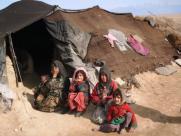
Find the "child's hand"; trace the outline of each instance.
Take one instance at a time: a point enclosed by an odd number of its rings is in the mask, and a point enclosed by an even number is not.
[[[102,94],[102,99],[105,100],[107,96],[107,94],[105,93]]]

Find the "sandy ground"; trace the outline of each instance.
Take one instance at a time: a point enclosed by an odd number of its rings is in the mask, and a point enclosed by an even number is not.
[[[181,84],[181,68],[175,64],[172,65],[177,69],[177,72],[172,75],[168,76],[157,75],[156,73],[152,72],[147,72],[140,74],[136,75],[136,78],[141,85],[140,89],[132,88],[133,98],[136,100],[136,104],[132,105],[133,109],[135,110],[138,123],[138,128],[133,133],[129,134],[123,131],[121,135],[142,136],[158,136],[180,136],[181,132],[181,90],[180,92]],[[8,73],[10,78],[9,79],[10,87],[15,90],[16,94],[18,95],[13,107],[12,111],[7,113],[1,113],[0,123],[1,122],[0,136],[37,136],[41,135],[48,136],[70,136],[77,135],[82,136],[86,135],[90,136],[95,135],[99,136],[106,135],[119,135],[114,133],[109,134],[105,134],[100,132],[94,132],[90,130],[98,126],[89,120],[93,107],[90,106],[87,113],[82,117],[76,118],[72,115],[67,114],[63,115],[59,113],[46,113],[34,110],[30,103],[32,99],[32,87],[23,87],[20,83],[18,88],[15,87],[15,83],[13,83],[15,80],[13,71],[10,66]],[[26,96],[21,94],[26,91]]]
[[[181,15],[180,14],[176,14],[170,15],[172,14],[168,15],[163,15],[163,16],[172,20],[173,22],[172,27],[173,25],[174,30],[178,31],[178,33],[179,31],[181,35]]]

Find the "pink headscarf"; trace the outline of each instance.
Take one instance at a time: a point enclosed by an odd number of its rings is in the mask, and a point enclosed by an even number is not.
[[[75,69],[72,79],[73,82],[75,79],[76,73],[81,70],[85,73],[85,74],[88,79],[88,74],[85,68],[83,67],[78,67],[77,69],[76,67],[76,71]]]

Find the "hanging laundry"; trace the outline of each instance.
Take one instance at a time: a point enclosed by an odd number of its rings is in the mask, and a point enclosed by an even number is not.
[[[104,37],[108,39],[108,40],[111,45],[111,47],[116,47],[114,45],[114,41],[118,41],[117,40],[112,34],[108,33],[108,35],[104,35]]]
[[[147,56],[149,53],[149,49],[145,47],[139,42],[135,39],[133,35],[130,35],[128,38],[128,42],[133,49],[138,53],[142,55]]]
[[[108,35],[104,35],[104,37],[108,39],[108,40],[111,45],[111,47],[115,47],[114,46],[115,43],[117,47],[120,51],[127,51],[127,49],[131,49],[131,48],[127,43],[127,39],[123,32],[115,30],[116,29],[109,29],[108,31]]]

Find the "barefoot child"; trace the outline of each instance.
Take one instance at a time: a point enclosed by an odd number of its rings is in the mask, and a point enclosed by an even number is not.
[[[136,118],[134,113],[127,103],[124,102],[121,91],[118,88],[113,94],[113,99],[112,103],[109,108],[108,110],[107,117],[106,116],[107,120],[108,123],[104,124],[100,126],[99,131],[106,132],[116,132],[120,133],[123,128],[125,128],[127,132],[130,132],[130,130],[136,128],[137,126]]]
[[[91,102],[96,105],[96,109],[93,114],[92,119],[92,121],[96,123],[101,124],[105,121],[106,117],[107,108],[109,104],[112,100],[113,96],[113,92],[118,88],[117,84],[111,79],[111,75],[109,69],[105,66],[104,66],[100,69],[99,76],[99,81],[94,88],[92,93],[91,96]]]
[[[64,79],[61,72],[62,68],[62,63],[60,61],[56,60],[52,62],[51,67],[51,76],[47,81],[46,77],[42,77],[42,81],[43,85],[38,88],[42,91],[40,92],[44,92],[44,94],[40,93],[40,94],[35,100],[35,108],[41,111],[49,112],[53,112],[59,109],[60,107],[62,91],[64,86]],[[36,96],[36,91],[35,93],[35,98]],[[37,102],[37,98],[39,98],[38,100]]]
[[[87,81],[86,83],[87,79],[87,73],[85,69],[81,67],[81,68],[76,69],[73,76],[72,81],[71,85],[70,83],[69,92],[68,98],[69,106],[70,110],[73,111],[75,110],[76,112],[75,116],[77,117],[81,116],[86,109],[88,104],[88,100],[89,88]]]

